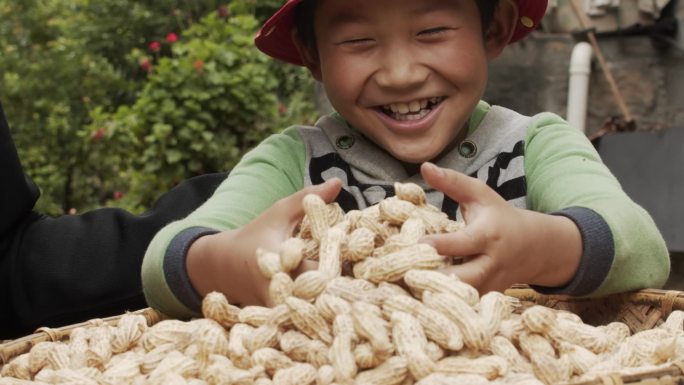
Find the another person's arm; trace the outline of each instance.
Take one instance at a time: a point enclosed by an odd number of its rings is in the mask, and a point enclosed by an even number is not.
[[[0,236],[4,237],[7,234],[31,211],[39,196],[39,190],[32,180],[24,174],[17,152],[10,133],[9,127],[1,104],[0,107],[0,180],[4,184],[0,191]]]
[[[140,269],[144,252],[155,233],[168,223],[185,216],[206,200],[225,177],[226,173],[212,174],[189,179],[162,196],[151,210],[141,215],[134,215],[122,209],[99,209],[80,215],[53,218],[31,211],[39,195],[37,188],[23,172],[0,106],[0,175],[4,185],[0,190],[0,307],[0,339],[13,338],[28,334],[42,326],[55,327],[84,321],[91,318],[122,314],[128,310],[136,310],[146,306],[142,292]]]

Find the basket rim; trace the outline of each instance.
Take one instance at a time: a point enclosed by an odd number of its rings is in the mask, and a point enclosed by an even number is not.
[[[96,318],[80,323],[57,328],[42,327],[37,329],[34,333],[23,337],[0,344],[0,368],[16,357],[29,351],[32,347],[41,342],[52,341],[59,341],[69,336],[73,330],[82,327],[105,325],[116,326],[121,318],[125,315],[131,314],[144,316],[149,327],[167,318],[163,313],[151,308],[143,309],[105,318]]]
[[[566,295],[550,295],[539,293],[527,285],[514,285],[510,288],[505,290],[504,294],[512,297],[542,305],[552,302],[570,302],[574,303],[591,302],[599,300],[618,300],[632,303],[638,305],[647,305],[659,308],[664,317],[666,317],[675,310],[684,310],[684,291],[657,289],[643,289],[597,297],[578,297]]]

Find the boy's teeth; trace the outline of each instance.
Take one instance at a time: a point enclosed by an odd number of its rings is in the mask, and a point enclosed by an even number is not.
[[[404,114],[413,113],[418,113],[423,109],[427,108],[429,103],[437,103],[439,100],[438,96],[433,98],[418,100],[407,103],[393,103],[388,106],[384,107],[394,113]]]
[[[419,101],[413,101],[409,104],[409,108],[410,112],[415,113],[420,111],[421,109],[421,102]]]

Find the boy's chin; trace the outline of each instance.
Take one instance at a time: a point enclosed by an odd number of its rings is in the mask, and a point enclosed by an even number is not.
[[[422,164],[432,160],[422,157],[417,158],[408,158],[400,159],[401,162],[408,174],[411,175],[419,173]]]
[[[411,164],[419,166],[426,162],[430,162],[437,158],[439,154],[434,155],[432,154],[427,154],[424,152],[419,154],[393,154],[395,158],[402,162],[402,163],[406,165]]]

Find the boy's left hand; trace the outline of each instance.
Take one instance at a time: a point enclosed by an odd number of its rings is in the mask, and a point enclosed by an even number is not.
[[[458,202],[466,224],[465,228],[454,233],[426,236],[423,241],[434,246],[441,255],[466,257],[464,263],[445,268],[443,272],[456,275],[462,280],[474,286],[482,293],[494,290],[502,291],[517,283],[523,283],[551,287],[563,286],[572,280],[578,269],[582,251],[582,243],[579,230],[571,219],[517,208],[509,204],[499,195],[482,181],[451,170],[440,168],[430,163],[422,164],[421,171],[427,183]]]

